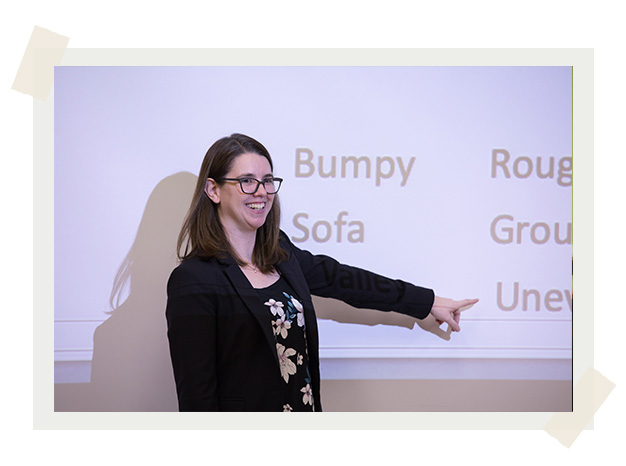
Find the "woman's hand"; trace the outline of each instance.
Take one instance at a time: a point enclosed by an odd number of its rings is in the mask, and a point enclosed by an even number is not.
[[[479,300],[477,299],[466,299],[458,301],[446,298],[435,296],[434,302],[430,312],[440,325],[445,322],[449,325],[452,330],[456,332],[460,331],[459,321],[460,319],[460,313],[472,306]]]

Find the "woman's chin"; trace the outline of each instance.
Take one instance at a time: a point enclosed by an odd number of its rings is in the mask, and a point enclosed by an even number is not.
[[[255,231],[262,227],[265,223],[266,219],[266,217],[261,217],[263,218],[256,218],[248,220],[248,226]]]
[[[268,212],[265,208],[262,212],[248,212],[248,215],[246,215],[246,221],[248,225],[252,228],[256,230],[264,225],[266,221]]]

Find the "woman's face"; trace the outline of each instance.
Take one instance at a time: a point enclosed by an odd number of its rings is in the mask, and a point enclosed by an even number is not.
[[[255,231],[264,224],[273,202],[275,194],[267,194],[265,188],[262,183],[254,194],[243,193],[239,182],[233,181],[224,181],[222,185],[214,185],[213,190],[216,198],[209,195],[218,205],[218,214],[221,222],[226,231],[231,233],[236,232],[246,233]],[[245,153],[238,156],[234,161],[230,170],[224,178],[254,178],[261,181],[265,178],[273,176],[270,164],[267,158],[254,153]]]

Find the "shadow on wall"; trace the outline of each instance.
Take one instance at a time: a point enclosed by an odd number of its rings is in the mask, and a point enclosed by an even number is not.
[[[314,296],[313,301],[318,319],[332,320],[339,323],[349,323],[372,326],[377,325],[381,325],[403,327],[412,331],[417,324],[422,330],[430,332],[442,339],[446,340],[450,340],[451,328],[445,324],[446,330],[443,330],[432,315],[428,315],[425,319],[419,320],[406,315],[394,312],[381,312],[376,310],[364,309],[358,309],[340,301],[330,298],[326,298]]]
[[[175,248],[178,234],[189,205],[197,177],[189,173],[181,172],[168,177],[159,182],[149,197],[134,241],[115,278],[111,295],[112,312],[110,317],[95,330],[91,382],[87,384],[55,384],[55,411],[178,411],[167,339],[165,316],[167,278],[177,263]]]
[[[167,278],[177,264],[176,241],[197,180],[195,175],[183,172],[165,178],[155,187],[146,205],[135,240],[115,278],[111,295],[112,315],[96,329],[94,335],[94,347],[90,384],[55,384],[55,411],[82,412],[117,411],[122,412],[158,412],[178,410],[174,380],[170,360],[165,317]],[[356,309],[337,300],[314,297],[318,318],[364,325],[390,325],[412,329],[416,323],[425,330],[430,331],[445,339],[449,339],[450,331],[443,332],[431,317],[418,321],[402,314]]]

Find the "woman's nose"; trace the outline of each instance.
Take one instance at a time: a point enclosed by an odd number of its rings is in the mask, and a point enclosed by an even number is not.
[[[254,194],[254,195],[259,196],[265,196],[268,194],[264,185],[264,183],[259,183],[256,191]],[[261,193],[261,189],[263,189],[263,193]]]

